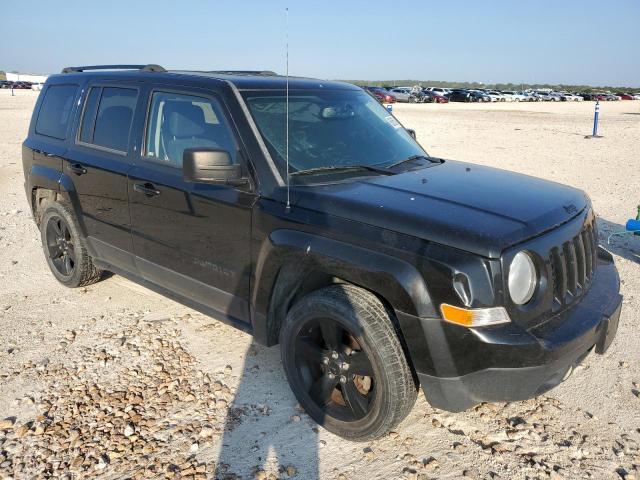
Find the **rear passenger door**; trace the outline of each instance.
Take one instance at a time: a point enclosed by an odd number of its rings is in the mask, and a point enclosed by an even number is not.
[[[249,305],[251,209],[256,197],[249,185],[240,187],[236,186],[188,183],[183,180],[182,158],[185,148],[216,148],[228,151],[233,161],[242,164],[240,144],[227,111],[219,97],[209,91],[164,89],[160,87],[151,90],[148,102],[146,124],[140,154],[133,169],[129,172],[129,192],[133,239],[138,269],[144,278],[177,294],[242,322],[249,322]]]
[[[135,273],[135,267],[127,192],[127,175],[132,166],[131,157],[131,129],[137,109],[140,89],[137,84],[121,83],[117,84],[101,83],[91,83],[83,97],[84,101],[75,140],[75,146],[69,152],[63,166],[63,172],[73,181],[82,210],[82,215],[89,242],[100,259],[114,266]]]

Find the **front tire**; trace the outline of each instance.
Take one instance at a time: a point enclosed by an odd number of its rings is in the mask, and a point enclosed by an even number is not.
[[[40,227],[42,244],[46,260],[55,278],[64,285],[71,288],[86,286],[96,282],[100,279],[102,272],[94,264],[87,250],[85,239],[81,235],[79,226],[74,214],[67,205],[53,201],[46,207],[41,220]]]
[[[379,299],[367,291],[351,285],[334,285],[310,293],[297,302],[289,312],[280,333],[281,356],[285,372],[293,392],[305,410],[317,423],[336,435],[355,441],[367,441],[385,435],[408,415],[417,398],[417,388],[388,311]]]

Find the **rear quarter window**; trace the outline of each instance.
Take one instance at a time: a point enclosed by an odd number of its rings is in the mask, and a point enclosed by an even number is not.
[[[47,88],[38,116],[35,129],[36,133],[62,140],[66,140],[68,127],[73,108],[73,104],[78,89],[78,85],[52,85]]]

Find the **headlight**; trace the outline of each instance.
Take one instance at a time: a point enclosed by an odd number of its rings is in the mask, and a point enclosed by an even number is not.
[[[508,287],[511,298],[515,304],[522,305],[528,302],[534,294],[537,282],[537,276],[535,266],[530,255],[523,251],[517,253],[511,262],[509,269],[508,283]]]

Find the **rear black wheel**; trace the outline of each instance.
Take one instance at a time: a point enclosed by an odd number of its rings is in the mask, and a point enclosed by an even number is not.
[[[289,313],[280,333],[282,360],[291,388],[306,411],[316,422],[337,435],[353,440],[369,440],[386,434],[408,414],[415,401],[417,393],[413,378],[389,315],[382,303],[371,293],[351,285],[335,285],[311,293],[296,303]]]
[[[67,205],[53,201],[46,208],[42,217],[40,225],[42,244],[47,262],[56,279],[66,286],[73,287],[86,286],[99,280],[102,272],[94,266],[92,259],[88,253],[84,239],[80,234],[80,230],[74,215]]]

